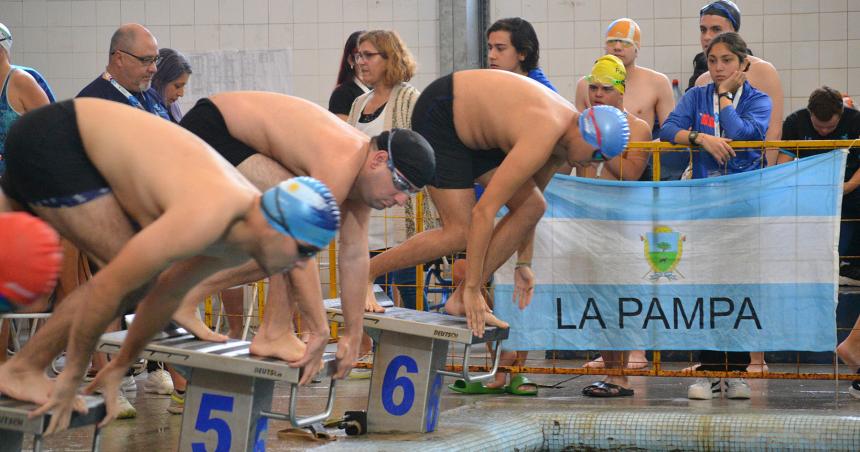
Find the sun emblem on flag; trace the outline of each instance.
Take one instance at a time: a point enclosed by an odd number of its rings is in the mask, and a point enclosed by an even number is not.
[[[671,281],[684,277],[677,269],[683,253],[683,244],[686,240],[685,236],[664,225],[656,225],[652,231],[639,237],[644,243],[644,255],[651,269],[643,277],[647,277],[652,281],[659,281],[661,277]]]

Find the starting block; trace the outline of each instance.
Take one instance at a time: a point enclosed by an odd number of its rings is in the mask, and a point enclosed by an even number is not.
[[[440,397],[443,384],[443,376],[461,378],[469,382],[489,380],[497,371],[501,349],[501,342],[508,337],[508,330],[487,326],[483,338],[474,337],[464,318],[435,313],[393,307],[393,303],[381,289],[373,286],[377,302],[387,310],[383,313],[365,313],[363,322],[366,331],[376,342],[367,413],[367,432],[429,432],[434,431],[438,420]],[[496,341],[496,348],[491,372],[474,375],[469,372],[469,361],[472,345]],[[461,373],[446,371],[445,366],[450,342],[463,344],[465,348]],[[339,298],[325,301],[329,319],[336,322],[344,322]]]
[[[256,357],[249,354],[250,342],[233,340],[222,343],[201,341],[181,328],[173,331],[160,333],[145,349],[141,356],[149,360],[179,365],[191,368],[187,389],[178,451],[264,451],[269,419],[288,421],[295,427],[303,427],[323,421],[331,414],[335,397],[335,380],[332,378],[325,412],[300,418],[297,413],[298,388],[302,370],[277,359]],[[289,414],[284,414],[271,411],[275,381],[285,381],[291,384]],[[124,341],[127,330],[102,335],[97,351],[116,354]],[[334,375],[336,366],[334,354],[326,354],[320,376],[327,377]]]
[[[0,397],[0,452],[16,452],[22,449],[24,435],[29,434],[34,435],[33,451],[38,452],[42,450],[43,435],[49,424],[51,417],[50,413],[29,419],[27,414],[39,407],[29,402],[23,402],[5,397]],[[71,417],[69,428],[73,428],[96,424],[91,451],[98,452],[100,445],[100,430],[96,425],[105,417],[106,409],[102,397],[98,396],[84,396],[88,411],[84,416],[74,411]]]

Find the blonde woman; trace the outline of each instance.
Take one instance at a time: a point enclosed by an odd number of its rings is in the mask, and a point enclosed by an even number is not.
[[[372,137],[392,128],[411,129],[412,111],[420,93],[415,87],[408,83],[415,74],[416,66],[414,58],[396,31],[380,30],[371,30],[359,36],[357,51],[353,54],[362,81],[373,89],[354,100],[347,122]],[[369,249],[375,255],[413,235],[416,230],[415,223],[414,200],[410,200],[403,208],[394,207],[387,209],[383,215],[372,217],[370,226]],[[416,308],[415,283],[415,269],[411,267],[380,276],[380,284],[397,284],[402,306],[412,309]],[[436,227],[429,219],[433,217],[429,208],[429,197],[424,193],[425,229]],[[380,312],[382,308],[373,301],[366,306],[366,310]],[[405,221],[398,220],[405,217]]]

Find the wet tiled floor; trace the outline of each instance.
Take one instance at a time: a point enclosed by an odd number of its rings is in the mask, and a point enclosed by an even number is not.
[[[539,396],[533,397],[506,395],[463,395],[444,389],[441,405],[442,411],[437,431],[430,434],[379,434],[348,438],[342,430],[328,430],[338,439],[330,443],[317,443],[299,440],[281,440],[276,432],[289,426],[286,422],[270,421],[267,450],[288,451],[314,448],[346,450],[402,450],[404,445],[441,446],[466,431],[460,427],[467,423],[475,428],[466,429],[469,435],[480,435],[480,425],[492,423],[497,415],[506,422],[516,424],[517,416],[527,416],[536,412],[564,413],[570,411],[603,413],[614,410],[628,417],[636,413],[654,416],[663,413],[676,413],[680,416],[738,414],[754,414],[797,417],[802,424],[803,416],[832,416],[834,420],[856,417],[860,412],[860,400],[853,399],[848,393],[849,381],[803,380],[749,380],[753,393],[751,400],[741,401],[722,399],[706,401],[691,401],[686,398],[686,387],[694,380],[682,378],[630,377],[630,385],[636,391],[633,397],[606,399],[587,398],[581,395],[581,389],[598,378],[591,376],[551,375],[530,375],[531,379],[542,385]],[[177,451],[181,417],[166,413],[169,397],[143,393],[144,375],[138,377],[139,392],[130,398],[138,411],[137,419],[116,421],[103,431],[102,451]],[[347,380],[339,385],[333,415],[342,415],[345,410],[362,410],[366,408],[370,380]],[[45,439],[45,450],[57,451],[88,450],[92,433],[91,429],[78,429]],[[323,383],[302,390],[298,404],[301,412],[322,411],[327,393],[327,384]],[[289,405],[289,387],[278,384],[275,391],[274,410],[286,412]],[[794,371],[795,366],[771,365],[771,371]],[[579,364],[566,362],[567,367]]]

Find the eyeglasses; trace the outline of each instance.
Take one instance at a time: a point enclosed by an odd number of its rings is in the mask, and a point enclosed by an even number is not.
[[[295,240],[298,254],[301,259],[308,259],[313,257],[322,250],[314,246],[302,244],[291,231],[286,220],[286,216],[281,207],[279,200],[281,194],[281,190],[275,190],[275,204],[277,207],[279,215],[277,223],[281,225],[288,234]],[[261,206],[266,215],[273,218],[276,218],[268,209],[264,203],[261,203]]]
[[[625,40],[615,39],[608,39],[605,43],[612,45],[617,44],[621,44],[624,48],[629,48],[633,47],[634,43]]]
[[[141,57],[120,49],[115,50],[121,52],[128,55],[133,57],[139,61],[142,65],[147,66],[158,63],[161,59],[160,55]]]
[[[364,51],[366,52],[357,52],[353,54],[353,59],[357,62],[360,60],[364,60],[368,61],[373,57],[377,55],[381,55],[385,57],[383,53],[381,52],[370,52]]]
[[[398,171],[394,165],[391,150],[392,139],[395,133],[396,129],[391,129],[388,136],[387,145],[388,158],[387,165],[392,175],[392,181],[394,186],[397,190],[411,194],[419,193],[420,189],[416,187],[410,182]]]

